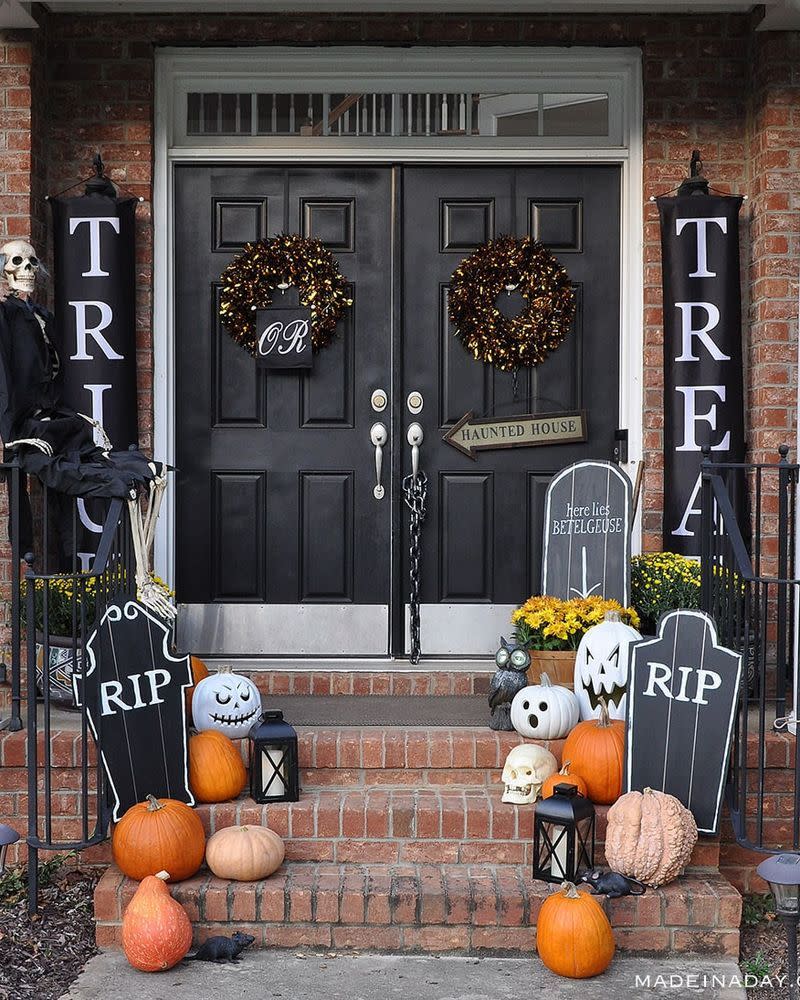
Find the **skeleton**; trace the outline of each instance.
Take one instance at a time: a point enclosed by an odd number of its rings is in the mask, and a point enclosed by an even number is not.
[[[555,757],[551,752],[536,744],[522,744],[512,749],[506,759],[501,778],[506,787],[501,800],[506,803],[525,804],[533,803],[540,796],[541,786],[545,779],[557,771],[558,765]]]
[[[8,287],[8,294],[25,298],[33,293],[38,272],[47,273],[41,264],[32,245],[23,239],[17,239],[9,242],[0,247],[1,263],[4,277]]]

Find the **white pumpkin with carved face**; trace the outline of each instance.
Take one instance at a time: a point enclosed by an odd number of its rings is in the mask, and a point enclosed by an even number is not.
[[[192,699],[192,715],[195,727],[200,731],[215,729],[234,739],[245,738],[261,713],[261,696],[255,685],[248,677],[233,673],[230,667],[225,667],[196,684]]]
[[[580,716],[578,702],[573,692],[562,686],[554,686],[546,673],[542,672],[540,678],[540,684],[527,686],[517,693],[513,700],[510,712],[510,720],[516,731],[524,737],[548,740],[563,739],[579,721]]]
[[[622,622],[618,612],[607,612],[604,621],[587,630],[579,645],[576,656],[574,672],[574,692],[578,700],[581,719],[600,718],[600,698],[604,698],[611,718],[625,721],[626,715],[626,698],[631,644],[642,638],[638,631]]]

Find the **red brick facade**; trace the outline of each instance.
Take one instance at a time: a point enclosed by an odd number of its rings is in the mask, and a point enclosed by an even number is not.
[[[800,85],[796,73],[800,36],[796,33],[755,33],[756,19],[747,15],[588,17],[345,16],[309,17],[120,16],[86,17],[46,15],[39,32],[10,34],[3,47],[0,141],[5,172],[0,199],[0,235],[30,231],[41,244],[46,220],[42,196],[85,176],[92,151],[100,146],[114,178],[146,199],[139,213],[139,342],[140,436],[146,450],[152,443],[152,224],[150,204],[153,163],[153,55],[156,45],[247,44],[486,44],[634,46],[642,48],[644,85],[645,313],[644,441],[646,454],[644,542],[649,549],[661,547],[662,337],[658,223],[649,196],[671,188],[684,176],[691,148],[700,147],[708,175],[717,188],[748,193],[741,219],[749,401],[749,440],[754,457],[770,456],[779,442],[794,442],[796,411],[798,200],[791,181],[800,166]]]

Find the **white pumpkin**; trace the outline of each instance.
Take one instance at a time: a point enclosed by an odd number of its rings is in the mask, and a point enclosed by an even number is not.
[[[510,714],[511,723],[520,735],[544,740],[563,739],[579,721],[579,706],[575,695],[565,687],[553,685],[546,673],[541,673],[540,684],[527,686],[518,692],[513,699]]]
[[[610,717],[624,721],[626,717],[626,697],[631,644],[643,638],[637,630],[622,622],[618,612],[607,612],[604,621],[587,630],[579,645],[576,656],[574,672],[574,691],[579,703],[581,720],[600,717],[600,696],[605,699]]]
[[[255,684],[248,677],[233,673],[230,667],[223,667],[218,672],[203,679],[195,687],[192,699],[192,715],[195,727],[200,731],[215,729],[234,739],[245,738],[261,714],[261,696]]]

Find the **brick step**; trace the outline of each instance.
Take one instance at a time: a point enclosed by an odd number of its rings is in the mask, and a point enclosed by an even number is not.
[[[245,796],[234,802],[197,806],[207,834],[232,825],[267,825],[285,839],[288,861],[343,862],[398,862],[531,864],[534,808],[501,802],[502,787],[452,786],[413,789],[405,786],[356,789],[311,789],[303,791],[300,802],[260,805]],[[705,871],[716,871],[719,863],[719,838],[703,836],[697,844],[689,867]],[[598,862],[602,864],[608,806],[596,806]]]
[[[525,954],[535,948],[535,925],[541,903],[554,887],[531,879],[524,867],[515,865],[347,864],[287,863],[268,880],[251,883],[228,882],[205,872],[170,888],[193,920],[196,944],[213,934],[242,930],[255,936],[257,946],[296,948],[300,946],[366,950]],[[699,952],[738,956],[741,897],[722,875],[689,875],[642,896],[606,901],[619,949],[637,952]],[[122,912],[138,886],[112,866],[95,889],[96,936],[100,947],[119,946]]]
[[[484,669],[464,670],[433,669],[421,671],[381,669],[371,670],[323,669],[293,670],[234,666],[235,670],[252,678],[259,690],[266,695],[355,695],[359,696],[380,695],[412,696],[487,695],[494,666],[488,663]],[[216,665],[208,664],[213,671]]]

